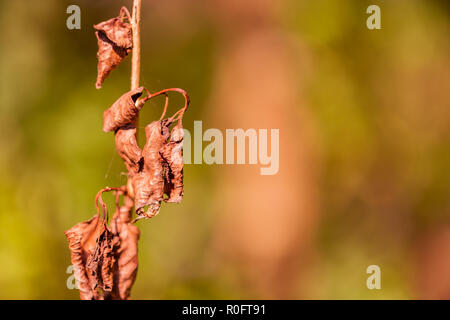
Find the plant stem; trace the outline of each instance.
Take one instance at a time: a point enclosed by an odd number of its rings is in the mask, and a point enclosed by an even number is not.
[[[132,55],[132,59],[131,82],[131,90],[135,89],[139,87],[140,69],[140,32],[141,10],[141,0],[133,0],[132,19],[133,46]]]
[[[141,48],[140,43],[140,33],[141,11],[141,0],[133,0],[132,17],[132,22],[131,20],[132,28],[133,45],[132,54],[131,79],[131,90],[135,89],[139,87],[140,73],[140,52]],[[139,115],[137,116],[135,121],[136,131],[136,139],[138,142]]]
[[[141,11],[141,0],[133,0],[132,17],[131,19],[133,43],[132,54],[131,79],[131,90],[135,89],[139,87],[140,73],[140,52],[141,48],[140,41],[140,33]],[[135,121],[136,131],[136,141],[138,141],[139,121],[139,116],[137,116]],[[131,181],[132,180],[128,179],[127,186],[128,196],[130,193]],[[129,217],[131,220],[132,210],[131,212],[132,206],[128,206]]]

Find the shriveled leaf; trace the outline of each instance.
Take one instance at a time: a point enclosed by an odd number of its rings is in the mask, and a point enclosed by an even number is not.
[[[103,297],[105,292],[111,291],[113,286],[113,267],[115,262],[113,253],[114,247],[113,235],[107,226],[103,225],[103,230],[97,239],[95,248],[93,253],[88,257],[86,267],[91,287],[94,292],[94,295],[97,295],[96,299]],[[97,290],[101,288],[101,292]]]
[[[164,178],[163,161],[160,152],[168,138],[167,133],[164,135],[162,121],[155,121],[145,127],[145,132],[147,141],[143,149],[143,155],[144,163],[142,172],[139,172],[133,179],[133,184],[135,197],[136,214],[150,218],[159,213],[159,211],[164,192]],[[149,206],[145,213],[145,206]]]
[[[180,203],[184,194],[183,187],[183,144],[184,132],[181,123],[179,123],[173,128],[170,139],[163,147],[161,151],[161,154],[164,160],[164,165],[165,171],[164,178],[165,182],[164,193],[169,197],[164,200],[167,202]]]
[[[67,238],[69,242],[69,248],[71,251],[71,258],[74,269],[75,279],[77,280],[79,287],[81,299],[86,300],[99,298],[98,292],[96,290],[99,284],[102,283],[95,266],[97,260],[95,257],[98,253],[99,239],[105,232],[105,226],[99,217],[99,215],[95,215],[94,217],[87,221],[78,224],[65,232]]]
[[[139,112],[141,105],[137,106],[136,103],[138,99],[142,94],[144,87],[139,87],[124,94],[117,100],[114,103],[111,107],[104,111],[103,117],[104,119],[103,131],[106,132],[114,131],[121,127],[125,126],[134,122]]]
[[[87,241],[94,232],[98,224],[98,216],[96,216],[87,221],[79,223],[65,232],[67,238],[69,243],[69,248],[71,252],[71,259],[74,269],[74,275],[78,285],[80,293],[80,298],[83,300],[90,300],[94,298],[94,295],[89,282],[86,272],[86,262],[89,255]]]
[[[139,170],[142,163],[142,151],[139,147],[136,140],[136,127],[132,125],[127,125],[129,126],[122,127],[117,130],[115,137],[116,148],[120,156],[124,162],[128,171],[129,177],[134,176]]]
[[[113,70],[123,61],[130,51],[129,49],[124,48],[117,46],[107,37],[105,33],[101,31],[97,31],[96,34],[98,44],[98,48],[97,57],[98,58],[97,73],[96,88],[100,89],[104,81]]]
[[[114,287],[112,293],[112,299],[118,299],[125,300],[130,298],[130,294],[131,288],[136,278],[138,266],[138,243],[140,232],[137,226],[130,223],[130,212],[131,208],[123,206],[115,213],[111,223],[111,228],[114,230],[115,236],[119,238],[120,244],[115,252],[116,266],[114,273]]]
[[[107,37],[117,46],[127,49],[131,49],[133,44],[132,41],[132,27],[130,23],[124,21],[124,18],[121,14],[119,17],[113,18],[95,25],[93,26],[96,30],[104,32]]]
[[[97,55],[98,59],[98,69],[96,85],[97,88],[101,88],[102,84],[111,71],[117,67],[129,53],[132,47],[132,28],[131,24],[124,21],[125,17],[124,13],[128,11],[123,7],[119,16],[100,23],[93,26],[97,30],[96,35],[98,42],[98,51]]]

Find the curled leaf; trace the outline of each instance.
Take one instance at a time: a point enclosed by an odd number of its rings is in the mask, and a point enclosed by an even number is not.
[[[74,269],[74,274],[79,287],[81,300],[100,299],[102,294],[97,291],[97,287],[103,288],[103,281],[98,271],[101,262],[99,256],[102,249],[100,248],[105,245],[104,236],[106,230],[105,226],[98,214],[89,220],[78,224],[65,232],[67,238],[69,242],[69,248],[71,251],[71,258]]]
[[[142,94],[144,87],[139,87],[124,94],[117,100],[113,104],[111,107],[104,111],[103,117],[104,119],[103,131],[106,132],[114,131],[121,127],[125,126],[129,124],[133,123],[137,116],[142,105],[136,105],[137,100]]]
[[[115,252],[116,266],[114,273],[114,288],[112,294],[113,299],[119,299],[124,300],[130,298],[130,294],[131,288],[136,278],[138,266],[138,243],[140,232],[137,226],[130,223],[130,212],[131,208],[123,205],[115,214],[111,223],[111,227],[114,231],[115,236],[119,239],[120,244]]]
[[[93,26],[95,29],[104,33],[110,41],[114,43],[116,46],[121,47],[125,49],[131,49],[133,44],[132,41],[132,28],[131,23],[125,22],[125,18],[130,19],[128,10],[124,7],[122,7],[119,16],[97,24]]]
[[[181,202],[184,193],[183,188],[183,144],[184,132],[180,121],[172,130],[170,139],[163,147],[161,153],[164,163],[165,175],[164,173],[165,182],[164,193],[169,197],[164,201],[169,202],[177,203]]]
[[[96,87],[97,89],[101,88],[102,84],[111,71],[117,67],[125,58],[131,50],[132,46],[132,29],[131,24],[124,21],[126,14],[129,18],[129,12],[123,7],[119,16],[100,23],[94,26],[98,43],[98,50],[97,55],[98,59]]]
[[[99,200],[103,214],[98,213],[88,221],[77,224],[65,233],[68,239],[71,252],[71,259],[75,269],[75,277],[79,287],[81,300],[124,299],[128,299],[137,271],[137,243],[139,236],[139,228],[129,223],[133,201],[125,193],[125,187],[120,188],[104,188],[97,194],[96,201]],[[107,209],[101,198],[101,192],[116,190],[116,212],[110,226],[106,225]],[[119,208],[119,194],[125,195],[124,205]]]
[[[98,215],[97,215],[87,221],[79,223],[65,232],[67,238],[69,243],[69,248],[71,252],[71,259],[74,269],[74,275],[77,282],[80,293],[81,300],[90,300],[94,298],[94,294],[91,288],[86,271],[86,265],[88,257],[92,254],[95,244],[92,243],[98,224]]]
[[[119,128],[116,133],[115,138],[116,148],[120,156],[124,162],[128,171],[130,177],[136,174],[139,170],[141,166],[142,162],[142,152],[137,143],[136,138],[136,127],[131,125],[130,125]]]
[[[135,206],[137,214],[149,218],[159,213],[161,201],[163,200],[164,188],[164,181],[163,160],[160,154],[160,152],[168,138],[167,134],[167,130],[163,130],[164,126],[162,121],[155,121],[145,127],[145,132],[147,140],[142,152],[144,161],[143,170],[136,175],[133,180],[133,184],[135,196]],[[144,212],[144,206],[148,206],[147,212]]]
[[[104,298],[104,293],[112,290],[113,283],[112,276],[112,269],[115,261],[112,253],[113,249],[113,235],[106,225],[102,223],[102,233],[97,237],[95,249],[88,257],[86,263],[86,270],[92,291],[95,299]],[[97,290],[101,288],[101,291]]]

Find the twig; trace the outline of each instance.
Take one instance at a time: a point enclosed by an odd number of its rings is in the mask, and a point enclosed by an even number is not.
[[[131,20],[132,30],[133,44],[132,55],[131,78],[131,90],[135,89],[139,87],[140,77],[140,52],[141,48],[140,43],[140,33],[141,11],[141,0],[133,0],[132,16]],[[139,116],[137,116],[135,122],[136,128],[139,128]],[[136,130],[136,141],[138,141],[138,130]],[[132,214],[131,207],[129,213],[130,219]],[[128,187],[131,185],[129,180],[126,187]]]
[[[132,55],[131,78],[131,91],[139,87],[140,77],[140,52],[141,48],[140,41],[140,33],[141,11],[141,0],[133,0],[132,17],[131,21],[132,29],[133,44]],[[139,116],[137,116],[135,122],[136,128],[139,128]],[[138,142],[138,129],[136,132],[136,139]]]
[[[133,0],[132,18],[131,25],[132,23],[133,42],[132,59],[131,82],[131,90],[135,89],[139,87],[140,69],[140,32],[141,10],[141,0]]]

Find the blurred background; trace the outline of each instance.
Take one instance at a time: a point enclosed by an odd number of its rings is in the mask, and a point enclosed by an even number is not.
[[[193,133],[193,120],[203,120],[203,128],[280,128],[280,167],[277,176],[260,176],[259,165],[185,165],[185,196],[181,204],[164,204],[158,217],[137,223],[141,229],[138,276],[131,294],[133,299],[221,299],[226,298],[365,299],[450,298],[450,83],[449,2],[427,0],[368,1],[356,0],[246,0],[173,0],[167,1],[143,0],[141,84],[153,91],[176,86],[188,90],[192,102],[182,124]],[[97,45],[92,25],[117,15],[122,4],[131,8],[132,1],[46,0],[0,0],[0,299],[79,299],[78,291],[68,289],[70,256],[64,231],[95,214],[94,197],[100,188],[125,184],[125,168],[115,149],[113,135],[102,132],[102,112],[129,88],[130,56],[108,77],[100,91],[95,89]],[[81,30],[66,29],[66,8],[73,3],[81,7]],[[368,30],[366,8],[373,3],[381,7],[381,30]],[[140,115],[141,129],[159,115],[163,101],[155,99]],[[368,265],[378,265],[381,270],[381,290],[369,290],[366,285]],[[175,96],[171,101],[172,111],[183,101]]]

